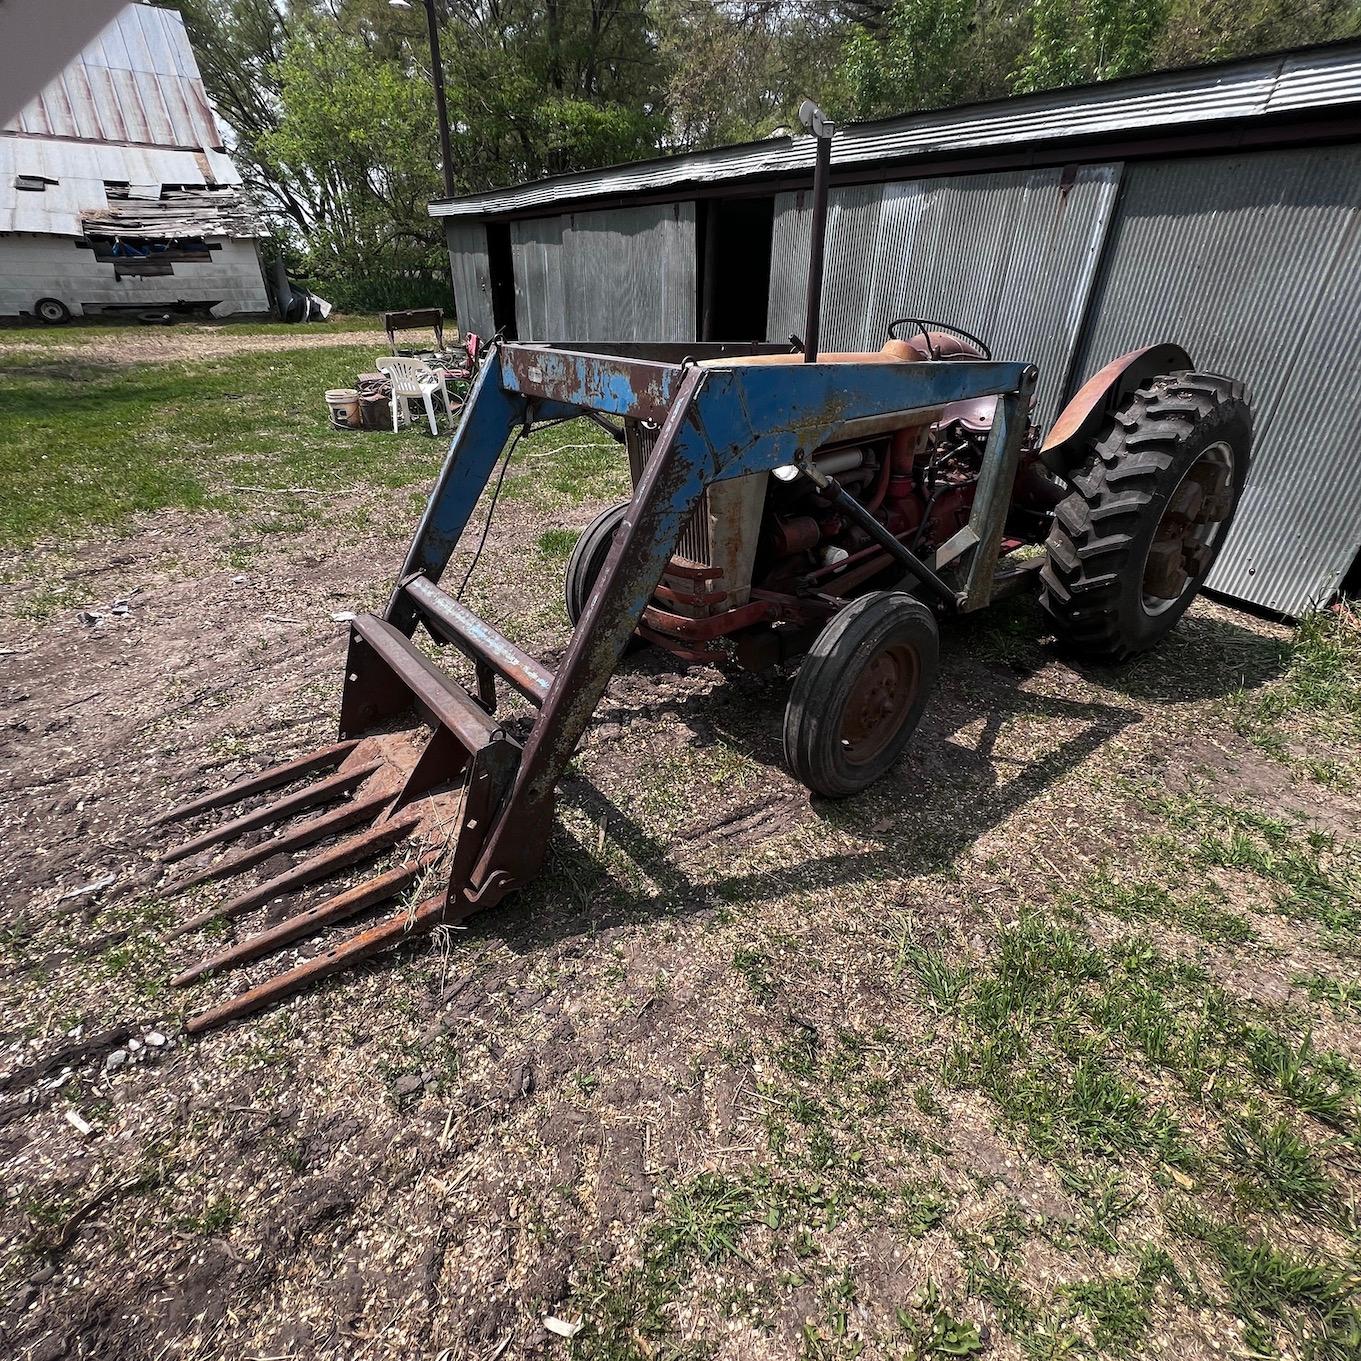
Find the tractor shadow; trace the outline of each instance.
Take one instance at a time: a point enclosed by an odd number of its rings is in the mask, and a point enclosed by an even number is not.
[[[530,890],[504,909],[499,923],[476,923],[472,930],[494,932],[518,949],[539,949],[556,939],[652,919],[685,917],[720,907],[794,894],[844,893],[945,870],[982,835],[1004,822],[1060,781],[1141,716],[1136,709],[1024,690],[1014,669],[970,658],[966,650],[948,644],[941,663],[944,680],[903,761],[875,787],[848,801],[831,801],[811,796],[784,771],[780,735],[787,690],[785,679],[738,675],[701,692],[667,693],[627,715],[632,723],[653,723],[664,716],[683,721],[694,746],[724,745],[771,769],[753,796],[757,809],[704,808],[709,792],[698,788],[674,836],[658,835],[592,781],[577,775],[562,783],[561,802],[604,833],[650,882],[648,891],[624,901],[592,841],[578,841],[558,827],[546,872],[550,893]],[[768,836],[797,829],[806,833],[810,851],[772,868],[720,876],[691,874],[696,848],[710,861],[730,844],[735,857]],[[842,832],[870,845],[866,850],[832,851]]]
[[[623,898],[592,840],[580,843],[559,827],[545,872],[549,894],[532,888],[504,907],[499,922],[474,925],[528,951],[579,933],[794,894],[845,893],[949,870],[961,853],[1068,779],[1103,747],[1138,722],[1155,721],[1157,705],[1210,700],[1263,685],[1285,671],[1288,643],[1214,613],[1188,618],[1162,647],[1124,667],[1087,666],[1058,651],[1034,602],[1022,597],[943,629],[939,684],[904,759],[885,778],[855,798],[837,802],[809,795],[785,771],[780,739],[789,672],[688,680],[655,652],[638,653],[621,669],[623,700],[603,704],[596,721],[631,726],[670,720],[684,725],[691,746],[732,748],[769,770],[755,797],[757,812],[734,817],[712,807],[710,792],[696,787],[672,834],[651,830],[595,783],[577,774],[562,782],[561,803],[603,831],[653,885],[639,896]],[[696,846],[739,854],[767,836],[796,829],[805,832],[811,851],[772,868],[718,877],[692,877]],[[872,846],[847,853],[830,850],[845,834]],[[1052,854],[1064,859],[1061,832],[1054,832]],[[1073,798],[1097,797],[1077,779]]]

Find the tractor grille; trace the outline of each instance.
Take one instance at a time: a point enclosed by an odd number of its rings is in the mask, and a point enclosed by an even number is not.
[[[706,488],[682,530],[676,546],[676,556],[705,565],[712,564],[710,530],[709,497]],[[656,427],[637,421],[627,421],[625,426],[626,442],[632,484],[636,490],[644,469],[652,454],[659,431]]]

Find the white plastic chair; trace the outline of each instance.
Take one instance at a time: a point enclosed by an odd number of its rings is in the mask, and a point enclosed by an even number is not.
[[[406,405],[408,399],[419,398],[423,401],[432,435],[439,435],[432,395],[438,391],[443,395],[445,412],[451,412],[447,383],[442,373],[436,371],[422,361],[407,357],[384,357],[376,359],[376,368],[387,376],[391,389],[391,405],[394,433],[399,429],[399,412],[405,407],[407,419],[410,420],[410,409]]]

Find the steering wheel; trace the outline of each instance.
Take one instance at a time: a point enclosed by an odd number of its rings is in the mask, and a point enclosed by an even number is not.
[[[975,346],[986,360],[992,360],[992,350],[981,339],[956,325],[919,318],[902,318],[892,322],[888,329],[890,339],[899,339],[897,327],[911,327],[920,333],[931,359],[936,361],[941,358],[937,351],[929,333],[933,330],[944,331],[962,339]]]

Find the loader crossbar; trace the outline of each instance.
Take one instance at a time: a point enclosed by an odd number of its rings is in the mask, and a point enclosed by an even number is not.
[[[976,609],[991,599],[1000,543],[1036,374],[1030,365],[987,361],[806,363],[775,346],[649,345],[646,358],[594,349],[506,343],[494,345],[484,362],[382,618],[363,615],[352,621],[340,723],[341,743],[180,807],[187,817],[320,773],[325,779],[229,823],[254,834],[301,808],[346,798],[343,806],[239,854],[242,867],[275,857],[283,842],[298,848],[364,822],[369,828],[180,927],[240,913],[311,881],[337,864],[354,865],[415,840],[425,848],[394,867],[184,971],[177,984],[241,964],[417,885],[440,863],[449,866],[442,891],[211,1010],[191,1026],[199,1030],[255,1009],[355,960],[486,907],[533,879],[545,859],[552,827],[556,786],[661,581],[688,518],[711,483],[800,463],[854,425],[988,395],[1000,400],[966,537],[943,573],[960,609]],[[659,425],[650,456],[560,665],[549,668],[440,588],[441,578],[513,431],[590,411]],[[508,684],[540,710],[522,743],[513,741],[494,717],[497,681]],[[421,625],[435,643],[452,645],[474,663],[477,694],[470,694],[412,642]],[[205,831],[188,848],[218,841]]]

